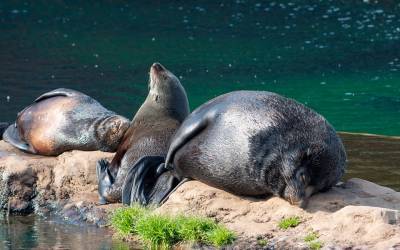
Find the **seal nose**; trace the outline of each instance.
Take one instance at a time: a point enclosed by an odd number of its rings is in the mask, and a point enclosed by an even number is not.
[[[152,64],[152,68],[156,71],[159,72],[165,70],[164,65],[163,67],[160,63],[156,62]]]

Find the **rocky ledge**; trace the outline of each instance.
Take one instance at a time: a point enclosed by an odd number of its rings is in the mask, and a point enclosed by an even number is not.
[[[177,189],[165,204],[157,209],[161,213],[175,214],[180,213],[201,215],[214,218],[236,232],[239,237],[235,244],[240,249],[246,248],[305,249],[310,248],[304,239],[311,232],[315,233],[325,249],[356,249],[400,249],[400,193],[361,179],[350,179],[327,192],[314,195],[311,199],[308,208],[304,210],[294,206],[279,198],[273,197],[262,199],[236,196],[195,181],[187,182]],[[45,157],[26,154],[15,149],[3,141],[0,141],[0,206],[9,212],[26,213],[34,212],[39,214],[53,212],[72,222],[83,221],[101,226],[107,224],[108,213],[122,204],[98,205],[95,166],[96,161],[102,158],[112,159],[113,153],[75,151],[67,152],[57,157]],[[291,217],[297,217],[300,223],[298,226],[284,230],[278,227],[280,220]]]

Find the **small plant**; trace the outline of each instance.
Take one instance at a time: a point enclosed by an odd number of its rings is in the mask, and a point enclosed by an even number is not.
[[[131,235],[137,235],[150,249],[168,248],[177,243],[185,241],[190,242],[195,242],[205,244],[211,244],[217,247],[230,244],[235,240],[235,234],[223,226],[216,223],[210,219],[192,216],[177,216],[173,217],[164,215],[155,214],[152,210],[143,208],[139,204],[132,207],[118,209],[112,214],[111,221],[112,227],[116,229],[118,234],[124,237]]]
[[[318,241],[319,235],[317,233],[312,231],[304,238],[304,241],[308,243],[308,247],[309,246],[311,250],[318,250],[322,248],[323,244],[322,242]]]
[[[210,219],[203,218],[197,217],[186,217],[182,216],[178,218],[179,230],[178,232],[181,236],[183,240],[188,241],[194,242],[197,241],[206,242],[208,237],[207,232],[209,232],[216,229],[217,225],[215,222]]]
[[[314,242],[310,242],[309,245],[310,249],[313,250],[319,250],[323,247],[323,243],[319,241],[312,241]]]
[[[301,219],[297,216],[292,216],[294,217],[285,218],[280,221],[278,225],[280,229],[284,229],[285,230],[291,227],[295,227],[301,223]]]
[[[257,244],[261,246],[266,246],[268,243],[268,241],[264,239],[259,239],[258,241],[257,239]]]
[[[126,208],[119,208],[114,211],[111,217],[111,225],[117,232],[119,236],[125,237],[129,235],[130,234],[135,233],[137,221],[145,215],[149,213],[149,212],[150,211],[143,207],[138,205],[134,205],[134,206]]]
[[[310,242],[315,240],[318,239],[319,235],[315,232],[314,233],[313,231],[309,233],[304,239],[305,242]]]
[[[172,218],[166,216],[158,215],[149,215],[139,219],[136,226],[136,230],[141,239],[145,241],[150,247],[155,249],[159,247],[164,248],[168,248],[182,239],[178,233],[178,225],[176,221]]]
[[[208,234],[208,242],[217,247],[222,247],[220,246],[231,244],[235,239],[235,235],[230,231],[224,227],[217,225],[217,227]]]

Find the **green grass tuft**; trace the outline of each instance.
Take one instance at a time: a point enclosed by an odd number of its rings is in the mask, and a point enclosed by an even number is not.
[[[217,247],[230,244],[235,240],[235,234],[223,226],[216,223],[210,219],[192,216],[178,216],[174,217],[156,214],[151,210],[137,205],[132,207],[117,209],[112,215],[111,220],[111,224],[118,234],[124,237],[132,235],[136,235],[150,248],[169,248],[173,245],[179,242],[195,242],[203,244],[211,244]]]
[[[315,240],[318,239],[319,235],[315,232],[314,233],[313,231],[309,233],[304,239],[305,242],[310,242]]]
[[[217,227],[208,234],[208,242],[217,247],[219,247],[230,244],[235,240],[235,234],[224,227],[219,225]]]
[[[217,228],[217,224],[213,221],[210,219],[203,218],[197,217],[186,217],[182,216],[178,218],[178,223],[180,227],[179,226],[178,232],[181,236],[184,241],[201,242],[206,242],[208,238],[207,233],[208,233]]]
[[[319,241],[313,241],[309,243],[309,246],[311,250],[319,250],[323,247],[323,243]]]
[[[263,247],[264,245],[265,247],[268,243],[268,240],[264,239],[259,239],[258,241],[257,239],[257,244]]]
[[[311,231],[304,239],[304,241],[307,243],[311,250],[318,250],[322,248],[323,244],[321,241],[318,241],[319,235],[315,232]]]
[[[136,229],[137,233],[141,239],[145,241],[151,248],[157,248],[159,247],[164,248],[168,248],[182,239],[178,233],[178,227],[177,221],[172,218],[167,216],[157,215],[149,215],[139,219],[137,222]]]
[[[299,225],[301,223],[301,219],[297,216],[292,216],[294,217],[285,218],[280,221],[278,225],[280,229],[285,229],[285,230],[291,227],[295,227]]]
[[[125,237],[136,232],[136,224],[138,220],[144,216],[149,213],[149,210],[143,207],[138,205],[133,205],[135,206],[124,208],[119,208],[114,211],[111,216],[111,225],[117,232],[119,236]]]

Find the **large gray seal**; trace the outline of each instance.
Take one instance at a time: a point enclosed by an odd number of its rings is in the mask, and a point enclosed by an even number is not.
[[[50,156],[54,156],[70,150],[80,150],[91,151],[100,150],[104,151],[115,152],[125,132],[129,126],[129,120],[105,108],[94,99],[80,92],[69,89],[60,88],[46,93],[37,98],[34,103],[19,112],[15,123],[9,126],[3,135],[3,139],[19,149],[29,153]]]
[[[168,150],[171,138],[183,121],[189,115],[189,104],[185,90],[176,76],[159,63],[154,63],[150,69],[149,94],[140,108],[134,117],[111,163],[104,160],[99,161],[96,167],[99,184],[99,195],[101,204],[109,202],[119,202],[121,199],[121,189],[127,173],[136,161],[143,156],[154,155],[160,155],[165,156]]]
[[[179,181],[194,179],[238,195],[257,196],[272,194],[283,198],[294,204],[305,207],[309,196],[315,192],[328,189],[337,183],[344,173],[346,156],[342,142],[331,125],[320,115],[296,101],[286,98],[274,93],[258,91],[237,91],[220,96],[200,106],[185,120],[173,138],[164,164],[159,164],[164,161],[163,156],[145,157],[139,160],[128,175],[123,188],[123,202],[128,204],[132,202],[149,203],[160,203],[176,185],[175,179]]]

